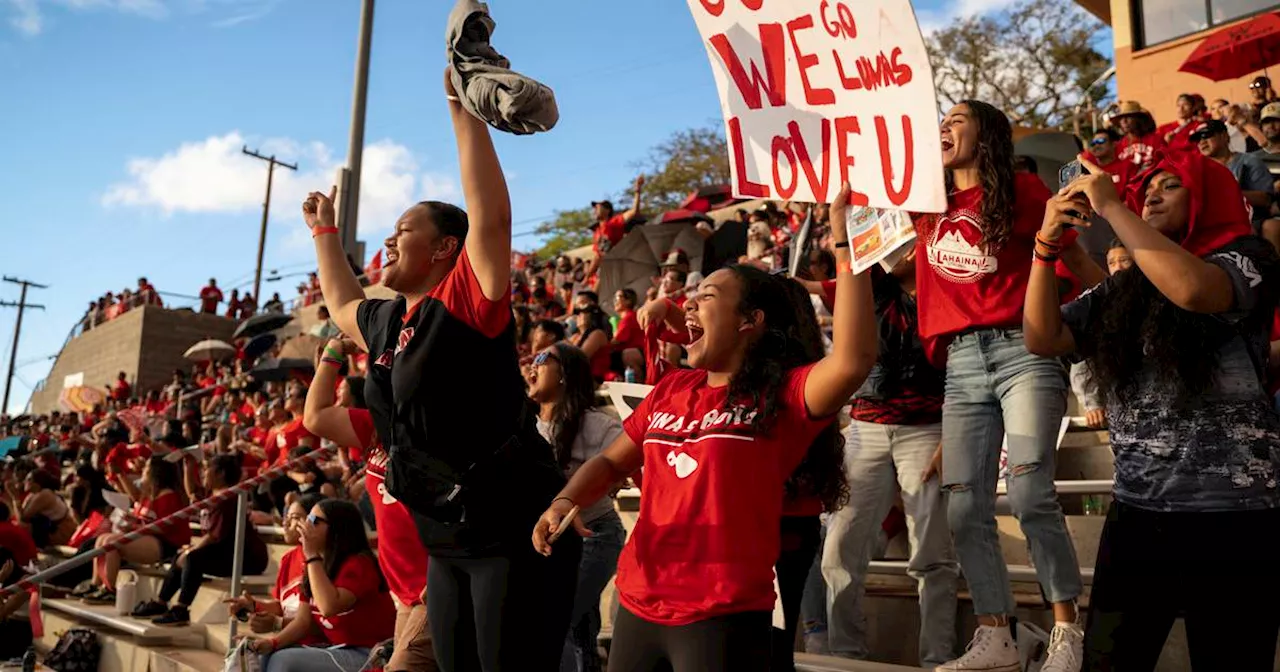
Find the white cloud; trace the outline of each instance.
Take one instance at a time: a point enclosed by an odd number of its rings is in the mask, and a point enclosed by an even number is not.
[[[243,146],[300,166],[298,172],[277,167],[273,180],[272,201],[273,221],[300,221],[300,203],[311,190],[328,191],[343,160],[322,142],[302,142],[288,138],[250,139],[236,130],[226,134],[184,144],[160,156],[129,159],[126,168],[129,179],[109,186],[102,198],[103,206],[155,209],[169,216],[190,213],[234,213],[258,210],[264,194],[266,164],[242,153]],[[389,230],[402,212],[415,202],[428,198],[451,201],[460,200],[458,181],[454,175],[423,171],[412,150],[386,138],[366,145],[363,156],[359,220],[362,233]]]
[[[279,4],[280,0],[6,0],[11,9],[9,20],[10,25],[25,35],[32,36],[40,34],[46,26],[46,14],[55,11],[79,13],[86,12],[112,12],[154,19],[163,19],[178,11],[189,14],[209,12],[213,15],[213,27],[230,27],[255,20],[268,14]]]

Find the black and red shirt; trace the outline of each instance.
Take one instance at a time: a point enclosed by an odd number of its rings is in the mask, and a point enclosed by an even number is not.
[[[409,307],[404,298],[362,301],[356,317],[371,356],[365,396],[378,434],[389,454],[386,485],[390,493],[414,512],[421,539],[433,555],[464,557],[504,549],[527,551],[530,529],[564,482],[548,444],[537,434],[534,414],[529,412],[517,355],[509,292],[495,301],[485,297],[464,248],[452,271],[418,303]],[[464,486],[453,499],[445,498],[456,485]],[[511,439],[518,435],[521,445],[514,451]]]

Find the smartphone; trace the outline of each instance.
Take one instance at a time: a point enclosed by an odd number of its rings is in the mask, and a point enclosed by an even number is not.
[[[1059,170],[1059,189],[1064,188],[1080,176],[1087,173],[1080,161],[1078,159],[1067,163]]]

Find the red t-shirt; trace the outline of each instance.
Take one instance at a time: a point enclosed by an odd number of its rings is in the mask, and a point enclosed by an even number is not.
[[[140,470],[133,467],[131,463],[135,465],[138,461],[150,458],[153,453],[149,445],[141,444],[129,444],[119,443],[107,453],[105,460],[109,472],[119,473],[124,472],[135,472]]]
[[[1036,175],[1017,173],[1013,228],[1006,244],[994,255],[980,246],[982,237],[981,222],[982,187],[977,186],[950,195],[946,214],[916,216],[916,267],[919,333],[927,355],[939,369],[945,366],[946,346],[954,336],[967,331],[984,328],[1020,328],[1036,233],[1043,223],[1045,203],[1051,194]],[[1073,230],[1063,236],[1064,246],[1073,243],[1076,235]]]
[[[291,421],[278,430],[276,436],[276,442],[278,453],[272,464],[280,464],[288,460],[290,451],[298,446],[303,439],[316,437],[304,427],[302,418],[298,418]]]
[[[0,548],[8,549],[13,555],[16,570],[26,566],[38,556],[38,550],[29,531],[21,526],[9,521],[0,521]]]
[[[619,323],[613,341],[616,346],[623,349],[633,348],[643,350],[645,341],[644,333],[639,324],[635,311],[626,311],[620,314]]]
[[[1126,136],[1117,144],[1117,156],[1119,160],[1130,162],[1140,171],[1152,167],[1154,163],[1155,153],[1160,150],[1165,150],[1167,146],[1161,134],[1157,132],[1153,132],[1135,141]]]
[[[1208,119],[1204,116],[1196,116],[1185,122],[1179,119],[1165,124],[1157,128],[1156,132],[1162,140],[1166,135],[1173,134],[1166,142],[1169,149],[1183,151],[1197,149],[1196,143],[1191,142],[1190,137],[1197,127]]]
[[[131,395],[131,386],[127,381],[118,379],[113,385],[111,399],[118,401],[127,401]]]
[[[167,491],[154,499],[146,498],[136,503],[131,513],[145,525],[167,517],[184,508],[181,499],[175,491]],[[175,520],[162,526],[159,536],[175,547],[183,547],[191,542],[192,533],[188,520]]]
[[[391,593],[404,605],[419,605],[426,582],[428,556],[419,536],[412,515],[406,507],[388,493],[384,483],[387,455],[377,438],[371,414],[367,409],[349,409],[348,413],[353,427],[369,458],[366,465],[365,486],[374,510],[376,524],[378,561]]]
[[[357,598],[354,606],[349,610],[330,617],[323,617],[313,608],[313,617],[325,639],[332,645],[343,645],[360,648],[370,648],[394,635],[396,611],[389,592],[380,588],[381,576],[373,559],[367,555],[357,555],[346,559],[333,582],[335,588],[348,590]],[[302,602],[310,604],[309,600],[303,595]]]
[[[223,295],[219,288],[207,286],[200,291],[199,297],[201,301],[201,311],[204,313],[215,313],[218,305],[223,299]]]
[[[626,220],[622,214],[615,214],[604,222],[599,224],[593,232],[593,251],[601,258],[626,235]]]
[[[812,365],[788,371],[780,397],[780,408],[769,436],[760,436],[749,426],[757,411],[740,406],[725,412],[728,387],[709,387],[705,370],[680,370],[667,373],[623,425],[627,434],[644,452],[644,481],[638,521],[618,561],[616,583],[621,603],[636,616],[664,625],[682,625],[722,615],[752,611],[771,611],[774,605],[773,568],[780,551],[779,528],[783,509],[784,483],[803,458],[816,435],[835,418],[811,419],[804,402],[804,385]]]

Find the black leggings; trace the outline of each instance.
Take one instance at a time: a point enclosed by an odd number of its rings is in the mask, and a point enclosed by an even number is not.
[[[175,561],[170,567],[158,596],[161,602],[169,602],[177,593],[179,604],[189,607],[193,602],[205,575],[227,577],[232,574],[234,547],[230,540],[225,543],[217,543],[195,549],[187,553],[182,567]],[[266,564],[262,558],[246,557],[243,569],[244,575],[257,575],[266,570]]]
[[[608,661],[608,672],[766,672],[770,671],[771,625],[771,612],[746,612],[716,617],[680,626],[667,626],[648,622],[620,606],[614,628],[614,634]]]
[[[53,578],[48,582],[54,585],[67,588],[74,588],[80,583],[93,578],[93,563],[89,562],[81,565]],[[76,556],[82,555],[95,549],[97,537],[84,541],[77,549]]]
[[[781,520],[781,553],[775,566],[784,614],[785,630],[772,629],[773,635],[772,672],[795,672],[794,655],[796,633],[800,618],[801,604],[807,579],[820,545],[821,522],[819,516],[784,516]]]
[[[442,672],[498,672],[502,671],[557,672],[569,626],[582,547],[581,538],[571,532],[557,540],[550,558],[536,554],[528,541],[510,556],[467,559],[430,556],[427,583],[428,621],[437,661]]]
[[[1085,635],[1085,670],[1104,672],[1148,672],[1155,669],[1174,619],[1183,616],[1192,669],[1196,672],[1270,672],[1273,668],[1280,625],[1280,613],[1274,606],[1280,599],[1280,545],[1275,542],[1275,532],[1280,529],[1280,509],[1213,513],[1155,512],[1113,501],[1101,535]]]

